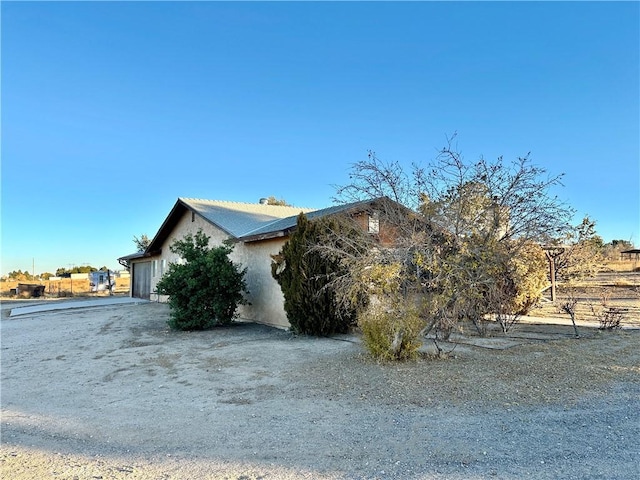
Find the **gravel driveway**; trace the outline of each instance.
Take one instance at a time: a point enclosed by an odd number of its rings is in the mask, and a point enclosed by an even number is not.
[[[612,332],[584,331],[581,339],[570,338],[570,327],[522,326],[512,347],[501,350],[460,344],[446,361],[426,358],[414,363],[383,365],[368,360],[355,336],[313,339],[254,324],[244,324],[203,332],[174,332],[167,329],[168,306],[152,303],[41,313],[10,318],[3,314],[0,332],[2,336],[2,420],[0,462],[4,479],[343,479],[631,479],[640,478],[640,330]]]

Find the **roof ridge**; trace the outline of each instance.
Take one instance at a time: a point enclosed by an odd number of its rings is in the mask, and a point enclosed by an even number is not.
[[[298,217],[300,213],[306,213],[304,212],[300,212],[297,214],[288,216],[288,217],[277,218],[271,221],[246,232],[242,234],[240,238],[251,235],[253,232],[261,230],[279,222],[282,222],[293,218],[294,217]],[[312,213],[310,212],[305,212],[308,213]]]
[[[256,206],[275,207],[279,207],[293,209],[301,209],[309,211],[314,211],[318,209],[308,207],[304,207],[295,205],[279,205],[265,204],[250,202],[244,202],[228,200],[215,200],[198,198],[190,197],[177,197],[181,200],[186,201],[192,201],[223,204],[247,205]]]

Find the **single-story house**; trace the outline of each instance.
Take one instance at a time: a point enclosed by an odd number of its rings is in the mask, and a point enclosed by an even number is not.
[[[365,230],[374,235],[380,235],[380,223],[376,206],[382,199],[349,203],[318,210],[287,206],[271,205],[262,200],[256,204],[184,198],[179,198],[145,251],[125,256],[118,259],[121,264],[129,268],[131,275],[130,296],[163,302],[167,300],[155,293],[157,283],[167,269],[169,263],[180,260],[168,247],[176,240],[182,239],[186,234],[194,234],[201,229],[210,239],[210,246],[216,246],[229,239],[236,244],[230,259],[247,269],[245,277],[250,305],[241,306],[239,312],[242,319],[280,327],[289,327],[284,307],[284,299],[279,285],[271,275],[272,256],[279,252],[290,234],[296,227],[298,215],[303,211],[310,219],[339,214],[347,214],[353,217]]]

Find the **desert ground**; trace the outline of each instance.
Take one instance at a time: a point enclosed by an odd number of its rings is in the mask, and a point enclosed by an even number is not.
[[[14,299],[18,297],[10,294],[11,290],[16,288],[20,283],[33,284],[38,284],[44,286],[44,296],[50,299],[61,298],[68,298],[76,296],[105,296],[107,293],[103,291],[92,293],[89,278],[81,279],[62,278],[58,280],[0,280],[0,294],[7,299]],[[113,277],[114,291],[119,294],[128,294],[130,287],[130,277]]]
[[[629,322],[623,330],[603,331],[579,323],[580,338],[574,338],[570,325],[528,318],[507,334],[481,339],[466,331],[457,332],[444,348],[452,353],[444,360],[425,355],[415,363],[379,364],[367,358],[357,334],[323,338],[310,338],[246,322],[202,332],[178,332],[167,329],[168,305],[153,303],[82,308],[9,316],[11,309],[26,303],[2,302],[1,428],[0,466],[3,479],[407,479],[640,479],[640,333],[638,322]]]

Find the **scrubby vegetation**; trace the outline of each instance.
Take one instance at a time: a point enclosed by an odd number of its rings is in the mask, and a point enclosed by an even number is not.
[[[362,312],[359,318],[358,324],[362,332],[363,343],[369,352],[375,359],[383,361],[394,360],[407,360],[416,359],[418,355],[418,349],[423,345],[421,332],[424,327],[424,322],[416,308],[398,304],[395,309],[389,309],[384,305],[375,305]]]
[[[565,238],[572,231],[568,223],[574,212],[549,192],[560,184],[562,175],[549,176],[545,170],[532,164],[528,155],[508,163],[502,159],[466,161],[450,140],[434,161],[424,166],[416,165],[409,172],[396,162],[384,162],[371,151],[367,159],[355,164],[350,175],[351,183],[338,188],[338,196],[346,201],[380,199],[376,207],[381,229],[386,229],[388,244],[378,248],[366,248],[363,255],[356,257],[347,253],[340,255],[340,247],[324,248],[349,272],[340,278],[341,294],[351,295],[349,284],[355,288],[372,285],[371,281],[363,281],[363,272],[381,265],[388,281],[396,285],[394,293],[380,297],[381,305],[376,309],[362,310],[359,320],[369,351],[378,357],[384,357],[390,349],[394,358],[408,358],[419,340],[412,335],[433,332],[440,338],[446,339],[459,322],[470,322],[484,335],[487,321],[497,320],[505,332],[540,299],[541,292],[548,280],[546,259],[539,245]],[[402,345],[407,345],[406,353],[402,353]]]

